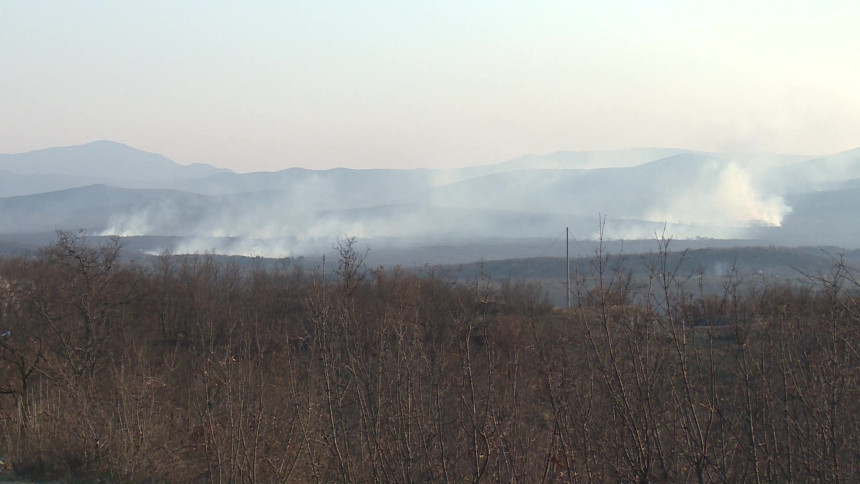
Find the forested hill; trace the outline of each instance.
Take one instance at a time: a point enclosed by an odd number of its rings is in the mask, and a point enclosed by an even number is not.
[[[782,277],[799,277],[827,272],[842,259],[849,266],[860,266],[860,250],[847,251],[837,247],[803,247],[797,248],[775,247],[734,247],[730,248],[705,248],[682,251],[669,251],[668,264],[671,268],[678,267],[679,273],[690,275],[700,274],[710,277],[723,277],[733,270],[739,275],[764,275]],[[466,264],[438,266],[439,268],[454,272],[463,278],[473,278],[481,273],[494,278],[531,279],[557,279],[566,277],[566,262],[564,257],[534,257],[479,261]],[[655,260],[655,253],[616,254],[608,253],[609,268],[620,266],[636,275],[648,275]],[[579,257],[571,259],[571,273],[584,275],[592,272],[597,257]]]
[[[341,244],[330,277],[288,266],[242,270],[211,255],[156,258],[149,266],[122,262],[119,245],[94,246],[74,234],[62,234],[57,243],[30,258],[0,258],[0,456],[17,477],[49,482],[860,482],[860,356],[860,313],[853,274],[847,269],[806,285],[769,283],[701,296],[684,291],[685,277],[663,273],[661,300],[644,285],[612,285],[612,277],[577,280],[577,299],[571,309],[551,308],[532,284],[453,283],[446,277],[382,268],[365,275],[355,244]],[[759,260],[752,249],[731,257],[752,264]]]
[[[514,247],[531,238],[551,238],[566,226],[577,240],[595,240],[599,214],[605,214],[606,239],[647,239],[664,229],[676,239],[713,241],[712,245],[732,240],[746,240],[748,245],[834,245],[859,249],[860,149],[822,157],[693,152],[668,149],[639,149],[599,152],[568,152],[523,157],[497,164],[448,169],[343,169],[312,170],[295,167],[272,172],[236,173],[206,165],[182,165],[162,156],[104,140],[80,146],[53,148],[27,153],[0,154],[0,238],[27,237],[60,229],[126,237],[149,237],[147,251],[156,253],[167,247],[176,253],[215,251],[225,254],[275,257],[318,254],[343,235],[355,235],[378,247],[380,241],[405,248],[445,245],[453,248],[446,257],[483,245],[475,258],[501,258],[485,245],[488,240]],[[466,262],[470,259],[428,260],[420,256],[420,263]],[[534,254],[519,252],[511,256],[526,257]]]

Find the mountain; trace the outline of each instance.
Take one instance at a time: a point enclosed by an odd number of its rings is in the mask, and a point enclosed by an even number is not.
[[[415,196],[413,200],[417,203],[458,207],[475,207],[587,216],[602,213],[617,219],[633,219],[686,224],[736,226],[758,221],[774,225],[786,208],[781,206],[778,195],[762,194],[757,191],[753,175],[736,163],[717,156],[687,152],[631,167],[588,169],[525,169],[473,178],[437,187]]]
[[[0,238],[83,228],[94,234],[183,239],[176,250],[248,250],[263,254],[291,254],[316,247],[330,248],[335,238],[350,235],[396,244],[481,247],[488,241],[539,239],[570,226],[572,238],[591,239],[598,235],[598,215],[607,216],[605,236],[610,239],[650,239],[663,231],[677,239],[746,239],[776,243],[817,243],[860,247],[860,217],[854,213],[860,204],[860,149],[825,157],[715,153],[656,148],[602,152],[567,152],[517,158],[503,163],[450,170],[302,169],[239,174],[205,165],[183,166],[159,155],[104,141],[75,147],[54,148],[16,155],[0,156],[0,206]]]
[[[109,180],[96,177],[80,176],[57,174],[20,174],[0,170],[0,196],[7,197],[29,195],[97,184],[107,184]]]
[[[769,177],[774,187],[786,193],[809,192],[843,188],[846,181],[860,178],[860,148],[857,148],[827,156],[819,157],[777,167],[770,170]]]
[[[312,170],[300,168],[291,168],[274,172],[258,172],[241,174],[226,173],[200,178],[180,180],[166,186],[174,189],[210,195],[232,194],[267,191],[286,191],[300,193],[310,206],[312,201],[316,209],[348,208],[358,206],[368,206],[394,202],[434,186],[433,173],[428,170],[407,170],[375,169],[357,170],[341,168],[325,170]]]
[[[860,248],[860,188],[851,188],[792,194],[786,197],[786,202],[792,209],[785,217],[780,227],[760,227],[751,233],[751,237],[774,243],[785,245],[836,245],[846,248]]]
[[[611,168],[632,167],[684,153],[694,153],[688,150],[659,148],[646,148],[642,149],[609,150],[605,151],[562,151],[546,155],[529,155],[518,157],[494,166],[504,168],[508,170],[537,169],[588,169]]]
[[[180,165],[159,154],[142,151],[117,142],[103,140],[76,146],[57,147],[42,149],[20,154],[0,154],[0,170],[23,175],[62,175],[72,177],[84,177],[107,180],[165,181],[209,176],[230,171],[203,164]]]
[[[150,227],[148,218],[158,219],[157,230],[175,233],[183,232],[189,221],[205,217],[210,210],[217,210],[217,205],[206,196],[169,190],[126,189],[100,185],[91,186],[23,196],[0,198],[0,233],[10,234],[48,232],[59,229],[72,230],[87,229],[91,234],[107,230],[118,220],[122,220],[127,224],[134,224],[141,228]]]

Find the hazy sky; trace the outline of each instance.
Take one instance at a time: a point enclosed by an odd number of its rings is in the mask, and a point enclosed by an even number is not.
[[[525,154],[651,146],[712,150],[826,154],[860,146],[860,1],[753,1],[422,1],[58,1],[0,0],[0,153],[110,139],[168,156],[179,163],[205,162],[239,171],[274,170],[289,167],[444,167],[495,162]]]

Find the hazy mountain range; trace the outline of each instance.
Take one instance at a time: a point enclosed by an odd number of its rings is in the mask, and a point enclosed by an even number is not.
[[[751,243],[860,246],[860,149],[822,157],[783,155],[743,155],[656,148],[590,152],[561,152],[543,156],[524,156],[503,163],[449,170],[415,169],[410,170],[294,169],[241,174],[203,164],[181,165],[161,156],[107,140],[79,146],[52,148],[19,154],[0,154],[0,234],[11,235],[85,229],[91,234],[131,236],[173,236],[174,251],[209,250],[277,256],[302,253],[320,245],[329,247],[338,236],[349,235],[404,244],[448,244],[475,240],[516,240],[526,238],[556,238],[569,225],[573,238],[593,238],[598,232],[598,214],[607,216],[606,237],[616,239],[648,239],[664,226],[676,238],[748,239]]]

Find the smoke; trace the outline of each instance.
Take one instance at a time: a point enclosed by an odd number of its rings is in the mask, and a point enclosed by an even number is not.
[[[237,238],[197,237],[190,237],[184,239],[172,248],[172,252],[178,254],[190,254],[215,253],[223,255],[237,255],[253,257],[259,256],[263,257],[280,258],[291,257],[296,253],[292,250],[303,247],[298,242],[294,241],[276,238],[269,239]]]
[[[647,219],[679,224],[687,224],[695,226],[746,227],[759,225],[779,227],[785,215],[791,211],[781,196],[764,194],[757,186],[751,173],[735,163],[721,164],[713,161],[704,166],[696,178],[681,186],[667,187],[667,195],[645,215]]]
[[[345,235],[366,239],[384,239],[430,243],[471,238],[517,239],[556,233],[559,227],[571,226],[574,237],[595,238],[594,221],[600,212],[610,216],[604,237],[615,239],[650,239],[665,226],[668,234],[676,238],[742,238],[744,228],[754,226],[779,226],[790,209],[780,196],[764,191],[760,176],[737,163],[691,157],[653,166],[644,171],[621,169],[595,170],[524,170],[483,174],[477,168],[456,172],[421,171],[405,177],[403,172],[301,172],[301,180],[285,183],[285,189],[256,191],[245,183],[249,192],[225,195],[196,195],[192,202],[167,197],[157,203],[114,214],[102,235],[179,235],[185,238],[173,248],[174,253],[215,252],[223,254],[284,257],[330,249],[333,242]]]
[[[130,209],[111,214],[106,228],[96,235],[103,236],[114,236],[127,237],[145,235],[189,235],[187,220],[194,217],[188,214],[193,211],[194,207],[168,199],[164,199],[150,205],[136,206]]]
[[[153,216],[154,209],[150,208],[146,208],[139,211],[124,215],[114,214],[110,216],[108,228],[98,233],[99,236],[113,236],[128,237],[144,235],[149,235],[152,230],[152,224],[150,221]]]

